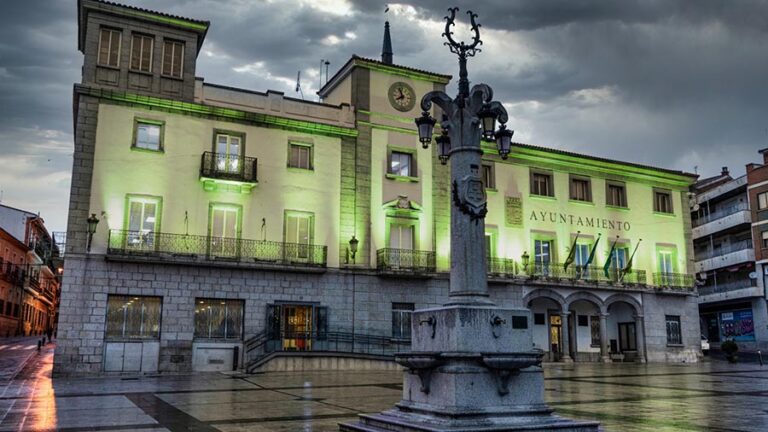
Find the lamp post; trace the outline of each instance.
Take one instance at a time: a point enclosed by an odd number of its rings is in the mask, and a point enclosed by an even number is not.
[[[433,104],[442,110],[441,135],[436,138],[439,160],[444,164],[451,162],[452,199],[451,214],[451,249],[450,304],[492,304],[488,298],[487,284],[484,218],[487,212],[487,198],[481,176],[482,156],[481,140],[495,141],[498,153],[504,160],[510,154],[512,131],[506,128],[507,112],[501,103],[493,100],[493,90],[486,84],[477,84],[470,89],[467,70],[467,59],[480,51],[481,40],[475,14],[468,10],[473,34],[472,43],[458,42],[454,39],[452,30],[458,8],[450,8],[443,35],[448,41],[444,43],[459,59],[459,73],[458,94],[454,99],[442,91],[433,91],[424,95],[421,101],[422,116],[416,119],[420,141],[425,149],[431,144],[434,127],[437,121],[429,115]],[[501,126],[496,130],[497,121]]]
[[[97,218],[95,213],[92,213],[90,217],[87,220],[88,238],[86,252],[90,252],[93,235],[95,234],[97,226],[100,220]]]

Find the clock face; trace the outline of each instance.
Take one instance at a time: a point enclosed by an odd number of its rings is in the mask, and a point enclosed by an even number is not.
[[[388,94],[389,101],[394,108],[400,111],[410,111],[415,106],[416,98],[413,88],[409,85],[403,82],[396,82],[390,86]]]

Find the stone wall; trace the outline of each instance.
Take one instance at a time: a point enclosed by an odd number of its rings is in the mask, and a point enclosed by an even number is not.
[[[696,362],[701,355],[700,329],[697,298],[693,296],[679,296],[654,293],[644,293],[642,297],[644,313],[645,341],[647,353],[647,361],[652,362]],[[680,316],[680,320],[683,344],[679,346],[675,346],[667,344],[666,315]]]

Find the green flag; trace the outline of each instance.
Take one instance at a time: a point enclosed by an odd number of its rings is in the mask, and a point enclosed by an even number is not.
[[[629,272],[631,271],[633,263],[633,259],[637,250],[642,239],[639,239],[639,240],[634,249],[629,259],[623,269],[621,270],[621,274],[620,281],[623,280],[624,275]]]
[[[615,251],[616,244],[618,240],[618,235],[616,239],[613,243],[603,268],[605,277],[609,279],[609,272],[611,265],[612,260],[614,251]]]
[[[594,259],[599,241],[602,235],[598,233],[598,236],[595,242],[588,258],[586,262],[583,266],[584,271],[586,271],[588,267],[592,262]]]
[[[577,244],[577,241],[579,237],[581,231],[577,231],[577,233],[573,241],[569,254],[564,263],[564,271],[567,271],[569,265],[571,265],[575,259],[575,252]]]

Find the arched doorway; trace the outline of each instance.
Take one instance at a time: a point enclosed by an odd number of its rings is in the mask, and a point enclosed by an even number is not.
[[[541,349],[545,352],[544,361],[569,361],[570,357],[564,347],[568,345],[567,319],[563,312],[564,298],[552,290],[536,290],[525,297],[526,304],[531,311],[534,319],[533,334],[534,347]]]
[[[642,307],[634,298],[624,295],[615,295],[606,300],[607,321],[606,326],[606,334],[610,358],[614,361],[636,361],[645,362],[644,325]]]
[[[575,362],[599,362],[601,359],[601,343],[600,320],[603,304],[602,300],[592,294],[584,292],[578,292],[566,298],[567,304],[570,334],[571,347],[571,356]]]

